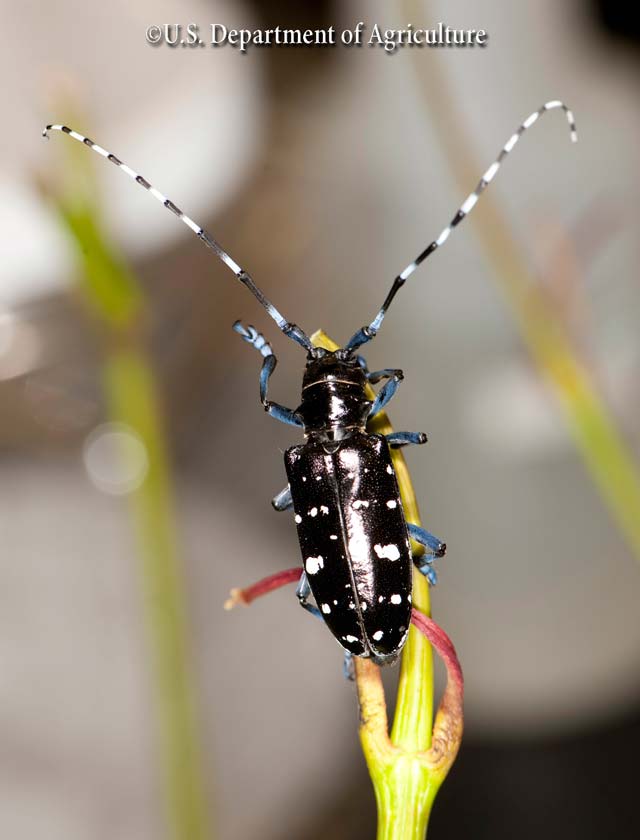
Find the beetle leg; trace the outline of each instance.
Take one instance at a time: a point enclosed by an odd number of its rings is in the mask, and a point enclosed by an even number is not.
[[[288,425],[299,427],[303,426],[302,422],[293,410],[274,402],[268,401],[265,404],[265,409],[270,416],[279,421]]]
[[[403,371],[399,369],[384,369],[367,373],[367,379],[370,384],[376,384],[383,379],[391,379],[395,377],[403,378]]]
[[[408,445],[421,445],[426,443],[428,439],[426,433],[412,432],[399,432],[395,431],[384,436],[391,447],[396,448],[402,447]]]
[[[443,557],[446,551],[446,544],[429,532],[419,526],[412,523],[407,523],[409,536],[417,542],[429,549],[435,557]]]
[[[404,376],[402,370],[396,369],[386,369],[368,374],[368,380],[372,385],[378,382],[382,379],[387,379],[387,381],[378,393],[369,413],[370,418],[374,416],[382,410],[391,400]]]
[[[263,358],[273,354],[272,348],[263,335],[256,330],[251,324],[246,327],[238,320],[233,325],[233,330],[239,334],[244,340],[260,352]]]
[[[303,572],[300,578],[296,591],[296,595],[301,606],[312,615],[323,620],[320,611],[313,605],[307,602],[311,594],[311,589],[305,572]]]
[[[286,511],[292,508],[293,502],[289,485],[286,486],[286,487],[273,497],[271,503],[274,509],[279,512]]]
[[[414,559],[414,563],[417,569],[422,575],[426,577],[430,585],[435,586],[437,582],[437,575],[435,570],[432,565],[434,559],[433,555],[426,554]]]
[[[283,423],[299,427],[303,425],[300,419],[293,410],[267,399],[268,385],[269,380],[277,364],[277,359],[274,354],[271,347],[262,334],[257,331],[253,326],[249,325],[245,328],[240,321],[235,321],[233,328],[244,340],[259,351],[264,359],[260,373],[259,381],[260,391],[260,400],[268,414]]]
[[[260,374],[260,399],[265,409],[269,415],[286,424],[300,427],[303,425],[301,419],[296,415],[294,411],[278,403],[267,400],[268,381],[274,370],[277,364],[277,359],[273,353],[269,353],[264,359]]]
[[[343,667],[343,675],[345,679],[352,682],[355,681],[355,669],[353,661],[353,655],[349,650],[344,650]]]
[[[313,605],[308,603],[311,592],[306,573],[302,572],[296,591],[296,596],[298,597],[300,605],[311,614],[323,621],[322,613]],[[348,651],[344,649],[343,670],[343,674],[344,678],[350,681],[355,680],[355,672],[353,662],[353,655]]]

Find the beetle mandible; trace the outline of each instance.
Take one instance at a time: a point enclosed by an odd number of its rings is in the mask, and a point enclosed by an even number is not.
[[[389,448],[427,442],[424,433],[396,432],[382,436],[367,433],[367,422],[387,406],[403,377],[401,369],[391,369],[369,372],[364,359],[356,351],[375,337],[396,294],[421,263],[446,241],[455,227],[466,217],[524,132],[549,110],[563,109],[574,142],[577,138],[573,114],[563,102],[556,100],[545,103],[520,125],[445,228],[395,279],[376,317],[352,336],[344,347],[332,352],[316,346],[299,326],[286,320],[250,277],[210,235],[140,175],[107,150],[64,125],[48,125],[43,134],[53,129],[67,134],[115,164],[185,223],[227,266],[254,295],[281,331],[307,352],[300,406],[294,410],[267,399],[269,380],[278,362],[269,343],[254,327],[235,322],[234,329],[264,357],[259,380],[261,402],[268,413],[278,421],[303,429],[305,443],[288,449],[284,456],[289,485],[273,499],[273,506],[280,511],[293,509],[303,560],[296,593],[303,607],[322,618],[347,654],[368,657],[380,664],[395,660],[405,641],[411,619],[412,568],[414,563],[433,585],[437,577],[431,563],[445,552],[445,544],[424,529],[406,522]],[[414,560],[411,553],[410,538],[425,546],[425,553]],[[366,393],[367,386],[384,383],[372,402]]]

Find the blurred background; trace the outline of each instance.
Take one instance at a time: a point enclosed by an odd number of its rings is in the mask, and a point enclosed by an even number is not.
[[[97,4],[65,0],[54,5],[6,2],[3,20],[14,35],[0,54],[4,93],[0,175],[0,401],[0,529],[0,835],[30,840],[167,838],[149,618],[172,612],[152,584],[135,535],[150,458],[143,438],[115,418],[108,392],[111,335],[78,283],[78,254],[42,184],[69,169],[69,138],[40,139],[43,123],[67,122],[119,156],[213,233],[289,319],[343,341],[375,314],[394,276],[438,234],[522,119],[548,99],[563,98],[575,111],[580,141],[573,147],[561,113],[550,113],[526,135],[486,195],[535,288],[620,436],[629,473],[637,469],[640,353],[637,214],[640,53],[632,7],[594,0],[380,2],[199,0]],[[367,356],[370,368],[403,367],[406,379],[390,410],[396,428],[427,431],[430,443],[407,454],[426,526],[449,544],[433,599],[434,616],[455,641],[466,675],[466,731],[462,751],[436,803],[430,837],[638,837],[633,763],[640,744],[640,547],[637,508],[623,511],[605,483],[621,474],[615,463],[597,486],[565,401],[527,349],[506,274],[496,283],[501,255],[470,219],[404,287]],[[126,257],[140,284],[134,347],[151,371],[172,473],[157,511],[175,501],[174,555],[185,592],[189,682],[197,710],[207,809],[217,838],[369,837],[375,833],[374,800],[358,744],[355,688],[342,679],[340,650],[320,623],[305,618],[290,591],[282,591],[244,611],[222,612],[228,590],[299,562],[293,523],[273,512],[268,500],[286,484],[281,453],[300,436],[266,417],[258,401],[259,356],[230,331],[236,317],[265,330],[281,362],[270,386],[273,399],[296,407],[304,355],[281,335],[231,273],[180,224],[120,173],[78,145],[99,186],[96,198],[110,240]],[[489,31],[486,49],[316,49],[184,50],[148,46],[143,34],[150,23],[220,22],[236,28],[355,26],[359,20],[387,27],[448,25]]]

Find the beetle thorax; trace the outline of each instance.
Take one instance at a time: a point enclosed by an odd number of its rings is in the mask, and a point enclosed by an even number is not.
[[[367,380],[364,372],[354,356],[341,350],[335,352],[326,352],[323,356],[309,359],[305,371],[302,388],[302,401],[296,412],[302,418],[306,437],[313,436],[328,440],[342,440],[356,431],[365,429],[368,414],[372,404],[366,393]]]

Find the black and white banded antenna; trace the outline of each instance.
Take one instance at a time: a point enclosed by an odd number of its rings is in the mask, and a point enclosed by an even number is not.
[[[313,351],[313,346],[309,338],[301,328],[285,319],[278,310],[266,297],[247,272],[238,265],[216,240],[145,179],[114,155],[90,139],[64,125],[47,125],[42,134],[48,139],[48,131],[60,131],[87,146],[114,164],[138,184],[149,192],[198,236],[234,274],[239,281],[254,295],[283,333],[309,351]]]
[[[346,345],[347,349],[354,350],[375,337],[396,294],[417,268],[436,250],[445,243],[454,229],[472,210],[482,193],[498,172],[503,160],[513,149],[524,132],[528,129],[546,112],[558,108],[563,110],[567,118],[572,142],[577,142],[577,134],[573,113],[561,100],[554,100],[546,103],[539,109],[528,116],[506,143],[495,160],[483,175],[475,189],[464,201],[449,224],[442,231],[394,280],[390,290],[381,308],[372,322],[358,331]]]

